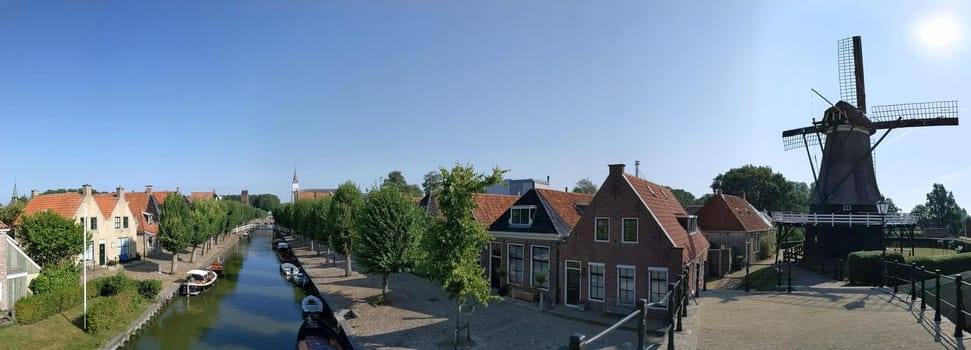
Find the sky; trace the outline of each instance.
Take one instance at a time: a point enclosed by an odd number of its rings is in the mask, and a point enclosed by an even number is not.
[[[942,100],[968,101],[971,61],[971,5],[956,1],[716,1],[694,2],[628,1],[105,1],[4,1],[0,2],[0,172],[0,194],[7,197],[16,182],[19,193],[92,184],[97,190],[141,190],[150,183],[157,190],[274,193],[287,202],[295,168],[302,188],[330,188],[350,179],[365,189],[379,183],[392,170],[401,170],[410,183],[420,183],[424,173],[457,164],[471,164],[484,173],[494,166],[508,169],[507,178],[549,178],[554,188],[572,187],[582,177],[601,184],[611,163],[625,163],[630,174],[639,159],[641,178],[702,196],[716,175],[746,164],[769,166],[789,179],[809,183],[813,177],[804,149],[784,152],[780,131],[806,126],[829,106],[809,89],[838,101],[837,40],[862,35],[868,106]],[[944,184],[962,206],[971,206],[971,129],[963,126],[893,130],[876,151],[876,174],[881,191],[906,210],[924,201],[934,182]]]

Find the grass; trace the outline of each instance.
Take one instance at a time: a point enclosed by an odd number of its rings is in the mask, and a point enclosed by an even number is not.
[[[943,256],[953,255],[957,254],[955,250],[951,249],[933,248],[925,248],[920,247],[913,249],[916,256]],[[906,246],[903,250],[903,256],[910,256],[910,248]],[[899,252],[899,248],[893,247],[888,247],[887,250],[888,252],[895,251]]]
[[[142,302],[132,314],[130,319],[116,324],[109,331],[99,335],[89,334],[81,329],[82,324],[83,304],[69,311],[54,315],[42,321],[27,325],[13,325],[0,328],[0,349],[94,349],[99,347],[128,327],[129,323],[142,314],[151,302]]]
[[[762,268],[755,270],[750,270],[749,277],[750,289],[758,291],[772,291],[777,290],[778,274],[774,268],[769,266],[762,266]],[[744,281],[737,286],[737,290],[744,290],[745,288]]]

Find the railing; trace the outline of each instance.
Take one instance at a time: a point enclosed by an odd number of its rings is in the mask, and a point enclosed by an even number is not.
[[[950,275],[942,274],[940,269],[928,270],[923,266],[919,266],[914,263],[909,264],[892,261],[883,261],[883,275],[884,285],[892,285],[892,293],[895,298],[901,285],[909,287],[909,291],[903,296],[912,303],[916,303],[916,299],[920,297],[921,318],[929,302],[934,310],[933,320],[939,324],[942,319],[942,313],[946,315],[955,325],[953,336],[962,339],[964,330],[970,326],[965,322],[971,315],[967,310],[964,301],[965,291],[971,290],[971,284],[965,282],[960,274]],[[953,284],[953,291],[942,290],[942,279],[947,287],[947,284]],[[932,291],[928,290],[927,284],[933,279]],[[929,295],[932,299],[928,300]]]
[[[665,303],[656,303],[648,304],[646,299],[637,299],[635,306],[635,310],[630,313],[620,320],[603,331],[592,337],[588,338],[584,334],[576,333],[570,336],[568,350],[580,350],[587,349],[593,345],[590,345],[631,320],[638,320],[637,329],[637,349],[647,349],[647,322],[648,316],[660,312],[666,313],[664,319],[668,321],[667,338],[667,349],[671,350],[675,349],[674,340],[674,334],[683,330],[682,318],[687,316],[688,296],[690,296],[690,280],[688,272],[690,265],[684,268],[677,282],[668,284],[668,290],[663,299]]]
[[[632,312],[636,309],[636,300],[627,300],[612,298],[605,298],[604,302],[602,303],[603,307],[603,313],[608,313],[621,314],[626,315]]]
[[[916,217],[908,213],[898,213],[882,215],[875,213],[840,214],[826,213],[796,213],[772,212],[772,220],[774,223],[797,224],[823,224],[836,225],[893,226],[899,226],[912,225],[916,224]]]

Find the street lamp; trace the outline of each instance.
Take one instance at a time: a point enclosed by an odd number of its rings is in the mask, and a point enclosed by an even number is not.
[[[886,261],[885,257],[886,251],[886,234],[885,230],[886,222],[886,215],[889,208],[890,203],[887,199],[882,199],[876,202],[878,212],[881,216],[881,240],[882,244],[881,265],[881,277],[882,285],[880,286],[886,285],[886,272],[885,274]]]

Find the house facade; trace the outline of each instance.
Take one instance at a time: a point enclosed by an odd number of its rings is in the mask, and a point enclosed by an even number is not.
[[[0,222],[0,318],[7,314],[18,300],[29,295],[29,282],[40,273],[40,266],[30,258],[26,254],[9,234],[10,229]]]
[[[161,249],[157,239],[160,208],[159,202],[153,194],[152,190],[152,186],[146,186],[145,192],[129,192],[125,193],[125,198],[128,204],[130,211],[135,218],[137,222],[136,232],[137,240],[142,246],[141,252],[148,256],[160,253]]]
[[[690,274],[689,288],[693,291],[699,288],[709,245],[703,234],[697,228],[696,217],[689,215],[668,188],[625,173],[623,164],[609,165],[609,174],[581,216],[569,237],[560,246],[560,262],[562,270],[557,277],[562,287],[563,303],[568,306],[588,305],[592,308],[602,308],[603,312],[625,313],[633,310],[637,299],[644,298],[650,303],[663,302],[669,283],[675,282],[683,271],[687,270]]]
[[[737,261],[737,259],[755,261],[765,256],[775,239],[773,226],[759,211],[742,197],[722,194],[716,194],[707,200],[704,206],[697,213],[699,227],[710,243],[712,248],[725,248],[730,249],[730,256]],[[720,267],[712,271],[728,271],[726,267]]]
[[[492,288],[499,288],[503,285],[509,286],[511,296],[529,299],[539,292],[546,293],[554,303],[561,301],[561,285],[556,277],[561,274],[559,254],[560,244],[570,233],[579,220],[583,210],[594,196],[583,194],[566,192],[549,189],[531,189],[521,196],[488,227],[492,240],[483,258],[483,265],[486,269]],[[506,273],[500,275],[500,269]]]
[[[137,243],[137,219],[133,214],[125,197],[122,187],[118,187],[115,193],[92,194],[91,185],[83,185],[81,193],[65,193],[42,195],[37,195],[27,203],[21,216],[30,215],[43,211],[50,210],[63,217],[74,220],[86,228],[92,236],[92,241],[89,245],[85,258],[88,264],[101,266],[106,265],[111,261],[122,261],[132,259],[138,254],[142,254]]]

